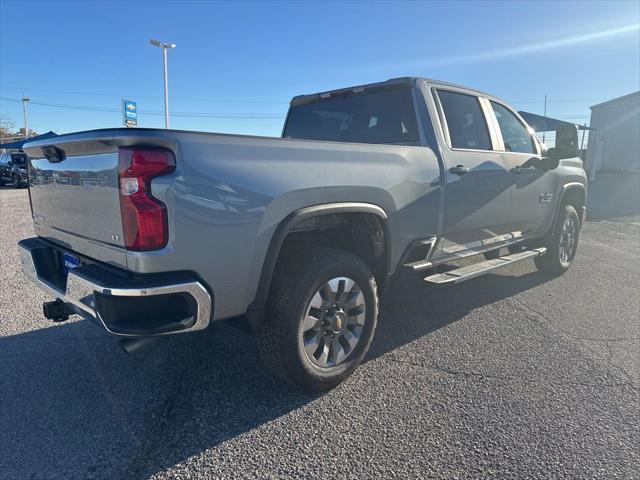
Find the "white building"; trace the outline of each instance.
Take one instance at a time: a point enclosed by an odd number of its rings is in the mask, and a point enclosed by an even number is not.
[[[626,172],[640,172],[640,91],[634,93],[604,102],[591,107],[591,114],[590,127],[596,129],[589,132],[586,167],[589,172],[590,179],[594,181],[596,172],[602,170]]]

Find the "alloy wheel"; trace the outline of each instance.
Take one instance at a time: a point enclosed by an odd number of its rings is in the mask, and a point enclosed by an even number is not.
[[[575,219],[571,216],[567,216],[564,221],[560,237],[559,257],[561,262],[566,264],[571,261],[575,253],[575,249],[578,229]]]
[[[301,323],[299,335],[305,352],[309,360],[319,367],[326,368],[334,367],[342,363],[354,352],[361,338],[366,318],[366,310],[365,299],[361,289],[353,279],[346,277],[335,277],[326,282],[315,292],[305,310],[305,315]]]

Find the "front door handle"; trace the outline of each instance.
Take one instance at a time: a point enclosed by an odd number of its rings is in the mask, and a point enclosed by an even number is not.
[[[449,169],[449,172],[459,176],[462,176],[470,172],[470,169],[467,167],[462,166],[464,165],[458,165]]]

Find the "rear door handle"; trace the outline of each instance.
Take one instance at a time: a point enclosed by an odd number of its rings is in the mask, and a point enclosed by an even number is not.
[[[449,169],[449,172],[459,176],[462,176],[470,172],[470,169],[467,167],[462,166],[464,165],[458,165]]]

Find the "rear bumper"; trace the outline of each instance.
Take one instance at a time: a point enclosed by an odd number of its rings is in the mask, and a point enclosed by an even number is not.
[[[188,274],[181,273],[143,276],[134,277],[121,270],[88,261],[66,273],[62,269],[62,249],[56,245],[36,237],[20,241],[18,245],[24,274],[45,291],[62,300],[72,312],[94,321],[109,333],[125,337],[150,336],[190,332],[205,329],[209,324],[212,311],[212,297],[202,283]]]

